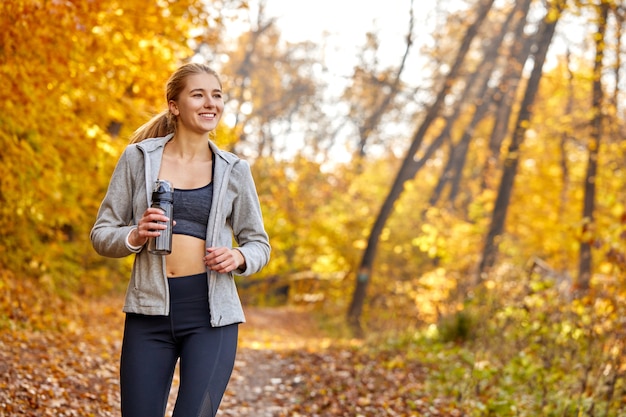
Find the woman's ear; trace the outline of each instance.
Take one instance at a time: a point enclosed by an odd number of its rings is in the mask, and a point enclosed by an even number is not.
[[[170,112],[171,113],[175,116],[178,116],[179,114],[179,110],[177,104],[174,100],[170,100],[168,103],[168,107]]]

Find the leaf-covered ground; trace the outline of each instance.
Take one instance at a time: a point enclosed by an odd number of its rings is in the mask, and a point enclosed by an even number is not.
[[[445,401],[428,398],[422,386],[427,368],[416,361],[406,360],[401,352],[387,351],[375,353],[370,349],[361,349],[356,342],[337,342],[323,336],[307,311],[290,308],[269,309],[247,308],[248,323],[241,327],[240,347],[233,375],[220,409],[218,416],[258,417],[299,416],[460,416],[465,415]],[[118,300],[105,300],[83,306],[85,313],[63,331],[38,332],[16,329],[0,332],[0,416],[94,416],[103,417],[119,415],[118,364],[123,318]],[[177,381],[175,380],[171,398],[175,398]]]

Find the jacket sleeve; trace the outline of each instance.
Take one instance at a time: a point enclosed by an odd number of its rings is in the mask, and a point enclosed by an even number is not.
[[[237,275],[247,276],[260,271],[269,261],[271,248],[268,235],[265,230],[259,200],[249,164],[244,160],[239,160],[233,172],[233,179],[238,186],[238,192],[233,204],[233,209],[231,218],[233,233],[239,249],[245,258],[246,264],[245,270],[236,271]]]
[[[133,216],[133,206],[134,190],[132,173],[133,167],[130,161],[129,147],[122,154],[111,177],[106,194],[100,206],[95,223],[91,230],[90,237],[93,246],[97,253],[103,256],[117,258],[124,257],[134,253],[126,244],[126,237],[135,226]]]

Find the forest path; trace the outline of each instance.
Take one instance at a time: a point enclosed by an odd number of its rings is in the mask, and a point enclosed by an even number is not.
[[[17,415],[28,416],[119,416],[119,395],[118,382],[119,362],[124,316],[121,312],[121,300],[116,297],[68,307],[71,313],[61,330],[35,331],[9,326],[0,330],[0,417]],[[234,371],[217,416],[239,416],[274,417],[285,416],[295,400],[291,389],[299,382],[292,377],[286,380],[287,372],[292,365],[283,353],[297,349],[313,349],[327,342],[317,337],[316,324],[306,310],[288,307],[274,308],[261,308],[251,307],[246,309],[247,323],[240,326],[240,343]],[[176,377],[170,398],[175,399],[178,381]],[[39,322],[46,322],[46,317],[40,317]],[[171,400],[167,416],[171,415]]]
[[[264,308],[258,307],[249,307],[245,309],[247,322],[240,326],[239,346],[234,371],[217,416],[258,417],[272,417],[287,416],[296,398],[291,390],[298,384],[298,378],[291,378],[287,376],[293,373],[293,362],[282,354],[292,350],[316,350],[327,345],[327,340],[318,336],[317,324],[306,310],[292,307]],[[176,394],[175,386],[170,396],[170,411]]]

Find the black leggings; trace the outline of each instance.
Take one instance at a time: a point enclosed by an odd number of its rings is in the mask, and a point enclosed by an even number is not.
[[[121,407],[123,417],[153,417],[164,416],[176,363],[180,357],[180,384],[173,417],[211,417],[215,416],[233,370],[237,346],[238,324],[221,327],[211,327],[209,312],[207,278],[205,273],[192,276],[168,279],[170,291],[171,308],[169,316],[152,316],[128,313],[126,317],[120,367]]]

